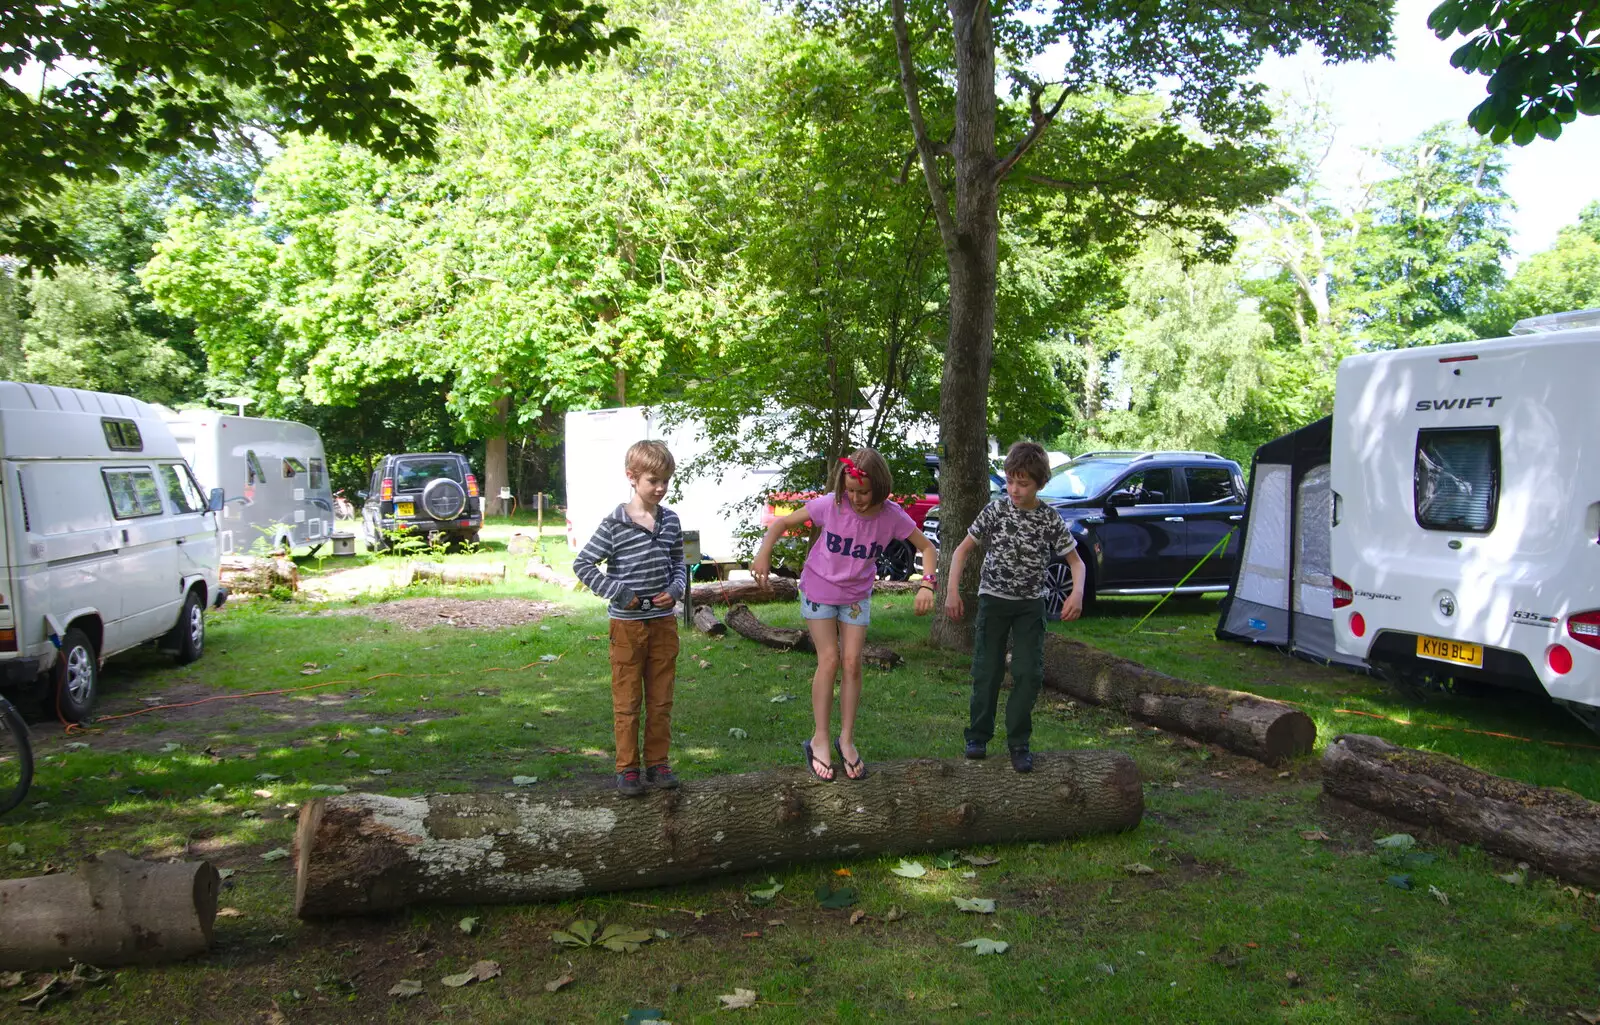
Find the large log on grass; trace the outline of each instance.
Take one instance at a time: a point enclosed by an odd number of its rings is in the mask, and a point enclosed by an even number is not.
[[[1169,731],[1216,744],[1271,765],[1311,752],[1315,742],[1315,722],[1294,706],[1246,693],[1198,684],[1161,674],[1138,664],[1054,634],[1046,634],[1044,650],[1044,685],[1093,704],[1110,707],[1131,717]]]
[[[282,586],[293,590],[297,589],[299,580],[298,567],[291,559],[282,556],[262,557],[243,555],[226,555],[220,559],[220,583],[236,593],[268,593],[275,587]]]
[[[707,582],[691,586],[691,597],[696,605],[730,605],[738,603],[753,604],[792,601],[797,600],[799,591],[795,580],[772,576],[764,587],[752,580]],[[874,585],[874,595],[890,595],[914,593],[920,581],[877,581]]]
[[[575,590],[581,586],[580,582],[574,577],[558,570],[548,565],[536,558],[530,558],[526,564],[525,575],[568,590]]]
[[[455,565],[428,562],[411,563],[412,578],[410,582],[427,581],[449,584],[494,584],[504,582],[507,570],[504,563]]]
[[[1410,823],[1432,827],[1451,837],[1526,862],[1552,874],[1588,886],[1600,886],[1600,805],[1568,791],[1537,787],[1478,771],[1446,756],[1400,747],[1378,737],[1345,733],[1328,744],[1322,760],[1324,793]]]
[[[1129,755],[1111,751],[1038,752],[1033,773],[1019,776],[1005,761],[919,760],[869,764],[870,774],[860,781],[819,782],[800,767],[688,781],[680,788],[630,799],[606,787],[498,794],[442,794],[414,798],[360,793],[311,800],[302,810],[296,835],[296,913],[306,919],[380,912],[421,903],[505,903],[568,899],[579,895],[665,885],[795,862],[854,858],[1026,840],[1062,840],[1126,830],[1139,824],[1143,808],[1140,774]]]
[[[98,966],[174,961],[205,952],[210,946],[221,877],[209,862],[158,863],[135,860],[115,850],[85,859],[75,872],[0,881],[0,969],[13,970],[67,967],[73,960]]]
[[[726,624],[744,637],[770,647],[812,653],[816,650],[808,630],[774,627],[762,622],[746,605],[737,604],[727,609]],[[897,653],[888,647],[869,642],[863,645],[862,656],[863,661],[878,668],[892,669],[903,661]]]

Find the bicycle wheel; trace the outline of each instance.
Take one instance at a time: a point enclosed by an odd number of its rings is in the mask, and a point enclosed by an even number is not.
[[[27,727],[17,710],[4,699],[0,697],[0,815],[21,803],[30,787],[33,774],[33,755]]]

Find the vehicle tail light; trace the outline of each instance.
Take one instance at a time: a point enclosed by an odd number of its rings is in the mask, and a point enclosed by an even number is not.
[[[1335,576],[1332,580],[1332,592],[1333,606],[1336,610],[1353,604],[1353,592],[1349,584]]]
[[[5,628],[0,630],[0,651],[11,652],[15,652],[18,650],[17,645],[16,632],[15,628]]]
[[[1592,610],[1571,615],[1567,621],[1567,633],[1576,641],[1592,648],[1600,649],[1600,610]]]
[[[470,473],[466,475],[466,485],[468,496],[474,498],[479,497],[479,490],[477,481],[474,475]]]
[[[1366,625],[1363,617],[1359,612],[1352,614],[1349,624],[1352,634],[1358,638],[1363,637],[1366,631]]]
[[[380,492],[380,500],[386,502],[392,501],[394,496],[394,479],[385,477],[382,481]]]
[[[1552,671],[1559,675],[1563,675],[1571,671],[1573,664],[1573,658],[1571,653],[1564,645],[1556,644],[1550,647],[1547,652],[1547,663]]]

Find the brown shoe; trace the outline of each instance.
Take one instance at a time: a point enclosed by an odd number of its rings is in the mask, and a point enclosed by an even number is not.
[[[677,789],[680,785],[680,781],[667,764],[663,763],[659,765],[648,767],[645,773],[645,782],[664,789]]]

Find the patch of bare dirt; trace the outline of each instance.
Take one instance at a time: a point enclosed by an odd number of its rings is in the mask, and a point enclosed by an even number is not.
[[[465,629],[492,630],[535,623],[546,617],[565,614],[556,602],[520,598],[468,599],[437,597],[420,597],[372,605],[330,610],[322,615],[356,615],[395,623],[409,629],[425,629],[438,626],[447,626]]]

